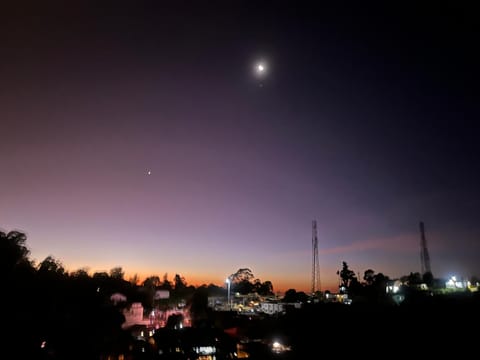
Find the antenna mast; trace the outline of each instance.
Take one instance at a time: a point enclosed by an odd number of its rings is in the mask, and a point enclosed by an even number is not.
[[[425,236],[425,232],[424,223],[420,222],[421,244],[421,250],[420,254],[421,258],[421,269],[422,275],[428,272],[431,273],[430,263],[430,259],[429,255]]]
[[[314,219],[312,222],[312,276],[311,293],[314,294],[321,289],[320,284],[320,274],[318,254],[318,247],[317,228],[317,224]]]

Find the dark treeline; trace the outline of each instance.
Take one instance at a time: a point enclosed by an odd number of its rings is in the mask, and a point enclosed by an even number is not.
[[[3,278],[2,299],[4,319],[3,354],[15,354],[14,358],[47,359],[113,359],[112,354],[131,354],[134,341],[130,332],[121,328],[125,320],[122,310],[133,302],[141,302],[147,311],[169,305],[154,297],[157,290],[169,290],[171,303],[184,301],[192,313],[192,326],[197,327],[214,324],[221,328],[238,326],[244,336],[271,338],[275,336],[286,336],[296,351],[289,354],[291,358],[308,358],[313,353],[320,353],[334,349],[340,355],[370,354],[378,357],[385,345],[403,344],[403,349],[409,354],[416,345],[415,354],[429,355],[445,346],[451,346],[458,355],[478,353],[476,338],[480,313],[478,293],[464,292],[435,297],[431,291],[417,291],[415,286],[403,288],[405,299],[400,305],[396,303],[384,292],[388,277],[369,269],[365,271],[363,281],[359,280],[345,262],[339,271],[340,289],[356,300],[350,305],[314,301],[304,293],[290,289],[285,293],[284,302],[300,301],[304,304],[300,309],[289,305],[282,316],[273,316],[254,319],[243,316],[229,319],[221,318],[207,307],[207,296],[225,296],[226,289],[210,284],[196,288],[188,285],[183,277],[177,274],[171,283],[165,274],[163,281],[157,276],[148,277],[140,285],[135,278],[127,282],[120,267],[91,275],[84,269],[68,273],[57,259],[49,256],[38,264],[32,263],[25,233],[17,231],[0,232],[0,270]],[[256,292],[266,295],[273,295],[273,286],[270,281],[262,282],[254,277],[250,269],[244,268],[228,277],[236,290],[243,293]],[[429,281],[433,287],[436,281],[429,275],[423,278],[413,272],[404,279],[413,284]],[[252,351],[250,358],[270,358],[263,350],[256,353]],[[128,301],[112,302],[112,294],[123,294]]]
[[[8,233],[0,232],[1,275],[4,279],[2,298],[7,327],[6,336],[7,353],[16,354],[16,358],[36,358],[48,354],[46,347],[55,343],[55,358],[99,359],[101,354],[120,344],[128,344],[121,339],[129,335],[120,329],[124,319],[122,313],[112,305],[107,296],[113,289],[127,293],[133,297],[137,296],[128,282],[114,276],[103,276],[99,274],[91,277],[81,271],[68,275],[58,260],[48,257],[36,267],[29,258],[30,253],[27,247],[25,234],[17,231],[12,231]]]
[[[53,359],[64,358],[100,359],[106,354],[126,352],[122,347],[131,345],[130,334],[121,328],[125,320],[122,310],[134,302],[142,303],[146,313],[155,308],[167,307],[182,302],[191,309],[192,314],[205,312],[208,296],[226,297],[226,289],[212,284],[195,287],[187,284],[185,279],[177,273],[171,282],[165,273],[162,280],[156,275],[150,276],[140,283],[136,276],[128,281],[124,279],[124,273],[121,267],[112,268],[109,272],[97,272],[90,276],[86,268],[68,273],[61,262],[50,255],[36,265],[31,259],[26,234],[20,231],[0,232],[0,255],[1,273],[5,281],[2,291],[2,299],[6,323],[8,328],[6,344],[15,354],[35,357],[49,353],[44,347],[55,344],[55,354],[51,354]],[[269,281],[263,282],[255,278],[250,269],[243,268],[229,276],[233,291],[244,293],[256,292],[262,295],[273,295],[273,284]],[[158,290],[167,290],[169,294],[168,301],[155,297]],[[111,301],[114,294],[120,295],[128,301]]]

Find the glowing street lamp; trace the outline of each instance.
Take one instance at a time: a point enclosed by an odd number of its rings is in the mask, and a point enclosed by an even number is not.
[[[228,309],[231,310],[230,301],[230,284],[231,282],[229,278],[226,279],[227,287],[227,299]]]

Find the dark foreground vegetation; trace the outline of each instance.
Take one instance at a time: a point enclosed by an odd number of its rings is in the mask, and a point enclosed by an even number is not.
[[[67,360],[86,359],[98,360],[153,359],[213,359],[213,355],[199,355],[202,351],[207,352],[210,346],[216,346],[215,360],[242,358],[257,359],[309,359],[327,356],[384,358],[435,357],[451,353],[456,358],[475,358],[479,354],[478,333],[480,310],[480,297],[478,292],[466,291],[442,294],[412,290],[405,293],[405,300],[399,304],[384,298],[364,297],[364,301],[353,301],[350,305],[334,302],[304,302],[300,308],[287,306],[286,311],[272,315],[258,314],[240,315],[233,311],[215,311],[207,306],[211,288],[200,288],[184,298],[191,317],[191,326],[182,329],[172,317],[165,327],[150,333],[147,326],[141,337],[130,328],[124,328],[125,318],[123,311],[129,304],[125,302],[113,302],[111,295],[118,292],[127,294],[129,301],[138,301],[147,305],[152,297],[145,287],[134,287],[120,276],[104,275],[91,277],[81,272],[68,276],[53,258],[35,267],[28,258],[24,235],[20,233],[0,234],[1,273],[4,280],[2,288],[3,330],[1,356],[6,359],[63,359]],[[277,352],[272,344],[277,340],[286,347]]]
[[[478,319],[479,297],[470,296],[424,300],[418,303],[382,307],[366,305],[361,306],[323,303],[307,305],[301,309],[292,309],[283,315],[251,317],[212,311],[208,320],[188,328],[178,329],[167,327],[159,329],[150,338],[140,339],[121,327],[121,317],[115,309],[93,304],[79,304],[77,311],[60,313],[50,321],[27,311],[22,315],[13,316],[18,320],[12,324],[9,320],[5,346],[1,354],[14,354],[16,359],[183,359],[213,359],[209,357],[201,357],[193,351],[189,352],[175,353],[175,347],[189,348],[216,345],[216,360],[241,358],[239,349],[251,359],[304,359],[315,358],[333,352],[342,356],[383,358],[402,355],[435,357],[445,352],[453,352],[456,357],[478,355]],[[272,343],[278,340],[290,348],[282,353],[272,352]],[[229,333],[233,326],[236,330],[234,334]]]

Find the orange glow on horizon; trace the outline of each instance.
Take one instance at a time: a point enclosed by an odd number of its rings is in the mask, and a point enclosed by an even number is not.
[[[288,289],[293,289],[300,292],[310,293],[310,288],[311,284],[307,280],[301,281],[286,280],[282,281],[277,279],[277,281],[271,280],[273,286],[274,292],[284,294]],[[194,275],[192,276],[179,274],[185,279],[185,283],[189,286],[199,287],[203,285],[207,286],[212,284],[221,287],[226,288],[225,282],[219,282],[218,277],[213,278],[213,277]],[[322,283],[321,291],[337,292],[338,288],[338,280],[335,278]],[[147,275],[143,273],[127,273],[126,271],[124,279],[129,281],[136,274],[139,280],[137,284],[138,286],[147,278],[155,275],[150,273]],[[168,276],[168,280],[173,284],[175,274],[171,276]],[[163,275],[158,277],[163,281]]]
[[[158,276],[161,282],[163,282],[164,277],[167,276],[168,281],[173,285],[176,274],[180,275],[184,279],[187,286],[193,286],[196,288],[204,285],[208,286],[212,284],[222,288],[226,288],[225,280],[228,274],[223,277],[218,276],[218,274],[211,274],[207,273],[201,274],[198,273],[194,274],[184,273],[176,271],[152,271],[145,269],[138,271],[130,271],[121,266],[117,266],[122,268],[125,281],[131,281],[135,276],[138,278],[137,285],[141,285],[144,280],[152,276]],[[273,290],[275,294],[283,294],[288,290],[293,289],[299,292],[304,292],[308,295],[311,291],[311,284],[310,280],[307,276],[299,278],[293,274],[285,274],[287,275],[265,276],[259,276],[260,281],[270,281],[273,286]],[[338,276],[332,276],[331,278],[321,278],[321,291],[329,291],[333,293],[338,292]],[[73,273],[79,269],[85,269],[90,276],[97,272],[105,272],[109,274],[111,269],[115,266],[101,267],[91,267],[86,266],[82,267],[72,267],[66,270]]]

